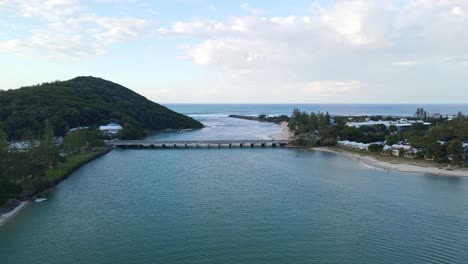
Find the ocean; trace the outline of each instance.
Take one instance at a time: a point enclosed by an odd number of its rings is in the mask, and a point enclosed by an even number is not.
[[[417,108],[424,108],[427,112],[435,114],[436,113],[444,115],[455,115],[460,111],[468,115],[468,104],[387,104],[166,104],[167,107],[179,112],[190,115],[209,115],[207,114],[224,115],[234,114],[243,115],[257,115],[261,114],[272,115],[290,115],[294,108],[309,112],[328,112],[332,115],[351,115],[355,116],[360,115],[383,115],[407,117],[414,115]]]

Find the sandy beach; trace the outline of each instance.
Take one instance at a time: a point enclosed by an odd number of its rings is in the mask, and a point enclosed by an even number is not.
[[[22,201],[17,207],[11,211],[5,214],[2,214],[0,217],[0,227],[7,222],[13,218],[23,210],[29,203],[28,201]]]
[[[292,134],[289,129],[288,127],[288,123],[287,122],[283,122],[279,125],[282,127],[282,131],[279,133],[272,134],[268,135],[268,137],[274,140],[289,140],[292,138]]]
[[[442,176],[468,177],[468,170],[464,169],[457,169],[449,170],[440,167],[435,164],[433,165],[422,165],[410,164],[412,160],[408,160],[408,163],[401,162],[397,161],[385,161],[379,160],[373,157],[354,153],[348,152],[344,150],[343,151],[335,150],[323,147],[317,147],[312,150],[320,151],[329,152],[347,156],[358,160],[362,162],[366,167],[374,169],[381,169],[387,171],[394,171],[410,173],[427,174]]]

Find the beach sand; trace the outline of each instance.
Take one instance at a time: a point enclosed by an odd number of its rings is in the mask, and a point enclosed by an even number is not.
[[[13,218],[23,210],[29,203],[28,201],[22,201],[17,207],[11,211],[5,214],[2,214],[0,217],[0,226],[1,226]]]
[[[292,138],[292,134],[289,129],[288,127],[288,123],[287,122],[283,122],[279,125],[282,127],[282,131],[279,133],[272,134],[268,135],[268,137],[274,140],[289,140]]]
[[[387,171],[395,171],[409,173],[429,174],[434,175],[443,176],[468,177],[468,170],[464,169],[458,169],[448,170],[440,167],[435,164],[433,165],[423,165],[409,164],[410,160],[406,163],[397,161],[382,161],[370,156],[362,155],[345,151],[346,150],[340,151],[322,147],[318,147],[313,149],[313,150],[329,152],[347,156],[358,160],[362,162],[366,167],[374,169],[381,169]]]

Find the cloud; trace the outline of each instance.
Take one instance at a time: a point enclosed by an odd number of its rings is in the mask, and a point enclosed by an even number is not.
[[[208,8],[209,11],[212,12],[216,12],[217,10],[216,6],[212,5],[209,5]]]
[[[158,34],[164,37],[179,38],[184,44],[181,50],[182,57],[217,72],[236,87],[255,85],[270,95],[274,91],[284,91],[286,87],[294,92],[288,95],[289,100],[308,100],[294,95],[299,94],[311,95],[313,91],[344,101],[348,99],[341,96],[349,91],[358,89],[366,94],[363,98],[372,98],[376,100],[386,100],[395,94],[404,93],[408,98],[420,96],[419,87],[428,88],[438,82],[434,81],[429,86],[427,80],[441,74],[449,73],[452,77],[468,81],[461,71],[454,71],[455,64],[447,61],[465,61],[468,56],[468,33],[468,17],[462,15],[464,10],[468,8],[468,2],[460,0],[446,1],[432,0],[384,1],[347,0],[331,2],[325,5],[315,3],[310,10],[300,14],[281,16],[271,16],[255,13],[218,20],[198,18],[184,21],[177,21],[168,26],[159,29]],[[407,74],[392,66],[404,68],[412,67],[412,75],[401,77],[396,74]],[[377,88],[382,90],[389,89],[393,92],[386,98],[372,90]],[[456,63],[457,67],[465,67],[465,63]],[[440,72],[432,74],[428,73],[436,69]],[[328,81],[309,82],[311,79]],[[309,83],[304,90],[304,83]]]
[[[31,0],[27,1],[13,0],[3,0],[0,5],[0,10],[20,18],[34,20],[37,25],[26,30],[17,36],[0,41],[0,51],[8,52],[23,56],[44,58],[56,60],[71,60],[78,61],[84,58],[104,53],[109,46],[115,43],[135,39],[149,28],[149,22],[143,19],[128,17],[116,17],[100,16],[91,12],[77,0]]]
[[[464,14],[461,8],[457,6],[458,7],[454,7],[452,10],[452,14],[458,16],[463,16]]]
[[[327,96],[339,94],[344,94],[356,91],[362,84],[358,81],[352,80],[354,81],[315,81],[307,83],[303,90],[307,93],[311,93],[315,95],[323,96]]]
[[[253,7],[248,3],[242,3],[240,7],[245,11],[251,14],[256,15],[261,14],[263,11],[259,9]]]
[[[416,61],[407,60],[405,61],[398,61],[391,63],[396,66],[409,67],[413,66],[419,63]]]

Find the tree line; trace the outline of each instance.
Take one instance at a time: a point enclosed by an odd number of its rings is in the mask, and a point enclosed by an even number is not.
[[[432,118],[428,117],[427,112],[422,108],[418,108],[415,117],[419,119],[424,119],[431,124],[430,126],[420,123],[411,124],[413,125],[400,133],[394,125],[387,126],[382,124],[376,124],[372,126],[367,126],[355,127],[345,125],[349,121],[349,117],[343,116],[334,116],[333,120],[328,113],[308,113],[295,108],[292,114],[288,125],[289,129],[294,132],[294,138],[293,143],[304,146],[334,146],[338,140],[346,140],[364,143],[385,142],[390,146],[401,142],[419,150],[415,155],[416,158],[424,159],[432,159],[438,162],[450,162],[458,164],[462,163],[466,158],[464,151],[463,142],[468,141],[468,119],[461,111],[455,118],[442,117]],[[396,121],[398,118],[375,116],[368,117],[367,116],[354,118],[360,121],[369,120],[391,120]],[[369,150],[376,152],[382,151],[384,145],[376,144],[370,146]]]
[[[42,134],[36,134],[31,131],[25,132],[20,141],[14,142],[9,141],[7,133],[0,129],[0,205],[10,198],[20,197],[25,198],[37,193],[53,185],[53,178],[48,178],[46,173],[56,168],[62,164],[66,164],[67,160],[87,151],[91,148],[103,146],[103,141],[96,130],[80,130],[67,133],[60,145],[54,134],[52,126],[46,122]]]

